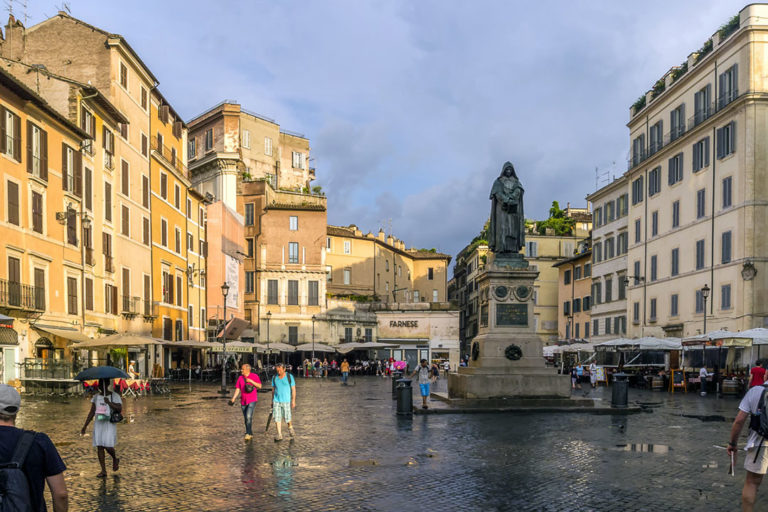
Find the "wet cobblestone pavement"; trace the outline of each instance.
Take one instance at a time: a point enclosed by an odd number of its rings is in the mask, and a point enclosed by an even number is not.
[[[18,426],[47,432],[59,449],[69,469],[66,474],[72,511],[414,510],[650,510],[737,510],[745,473],[740,459],[735,478],[727,475],[728,463],[725,451],[714,448],[713,444],[725,445],[739,399],[630,390],[630,399],[651,406],[654,412],[626,416],[519,414],[426,415],[405,419],[396,417],[389,379],[357,377],[352,386],[343,387],[333,379],[297,379],[296,441],[276,443],[264,430],[271,394],[263,394],[254,416],[254,440],[245,444],[241,410],[227,405],[212,385],[176,385],[171,396],[125,399],[124,416],[134,421],[119,425],[117,450],[122,459],[120,472],[103,480],[95,478],[99,468],[90,437],[81,438],[78,433],[90,405],[85,399],[24,398]],[[593,396],[610,400],[610,390],[598,389]],[[768,491],[762,489],[758,497],[768,511]]]

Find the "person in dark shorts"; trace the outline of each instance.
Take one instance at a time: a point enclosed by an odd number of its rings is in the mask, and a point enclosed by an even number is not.
[[[46,434],[38,432],[34,434],[34,440],[22,467],[30,487],[30,510],[39,511],[47,511],[44,496],[44,488],[47,481],[51,493],[54,512],[68,512],[68,492],[63,473],[67,468],[50,439]],[[12,458],[17,445],[26,431],[15,427],[16,416],[20,408],[21,400],[19,393],[13,387],[0,383],[0,464],[11,462]]]

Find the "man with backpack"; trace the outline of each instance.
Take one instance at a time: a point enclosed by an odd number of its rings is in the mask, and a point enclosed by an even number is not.
[[[745,448],[746,452],[744,466],[747,472],[742,493],[742,510],[751,512],[754,506],[758,489],[768,469],[768,429],[768,385],[763,384],[750,389],[741,401],[738,414],[732,426],[727,452],[735,464],[738,447],[738,439],[745,423],[749,425],[749,432]]]
[[[68,512],[68,494],[63,472],[67,468],[47,434],[23,430],[15,427],[15,419],[21,404],[20,396],[16,389],[4,384],[0,384],[0,497],[0,511],[10,510],[35,512],[47,510],[43,495],[46,481],[51,492],[54,512]]]
[[[293,376],[285,373],[285,367],[283,363],[278,363],[276,367],[277,375],[273,376],[271,382],[273,389],[273,418],[275,422],[277,433],[274,441],[283,441],[281,422],[284,420],[288,427],[291,438],[295,437],[295,432],[292,423],[292,418],[291,409],[295,407],[296,393],[295,382]]]

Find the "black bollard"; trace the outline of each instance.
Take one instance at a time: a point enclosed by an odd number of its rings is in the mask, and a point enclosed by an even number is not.
[[[396,371],[392,373],[392,398],[396,400],[397,394],[396,390],[397,386],[397,383],[398,379],[402,378],[403,374],[401,371]]]
[[[406,378],[397,380],[397,415],[407,415],[409,416],[413,414],[413,402],[412,395],[411,380]]]
[[[628,408],[628,375],[623,373],[618,373],[614,375],[614,380],[612,388],[612,397],[611,408]]]

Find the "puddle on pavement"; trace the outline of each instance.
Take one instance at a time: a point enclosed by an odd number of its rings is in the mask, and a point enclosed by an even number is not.
[[[355,467],[374,466],[378,465],[377,461],[373,459],[357,460],[352,460],[352,458],[349,462],[349,467]]]
[[[707,415],[685,414],[681,414],[682,417],[699,419],[704,422],[725,422],[728,420],[724,416],[718,415]]]
[[[630,444],[620,444],[616,445],[616,451],[649,453],[666,454],[671,450],[669,446],[665,445],[639,443],[634,443]]]

